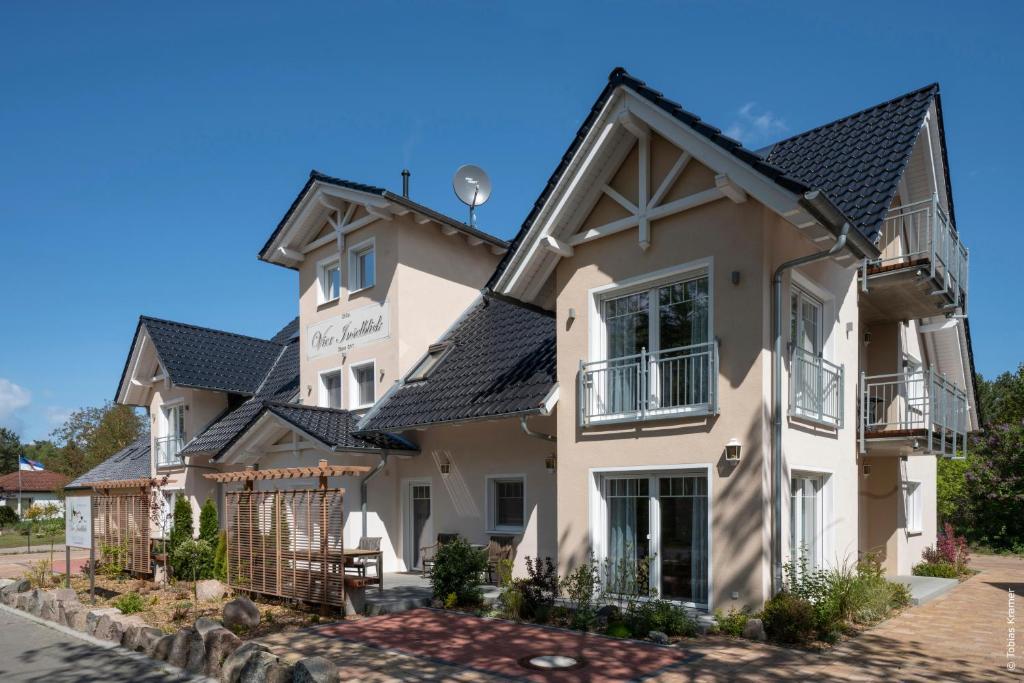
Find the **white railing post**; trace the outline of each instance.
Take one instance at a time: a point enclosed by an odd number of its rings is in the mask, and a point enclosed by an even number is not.
[[[860,432],[859,436],[861,453],[866,453],[866,447],[865,436],[867,421],[867,412],[869,409],[869,403],[867,394],[866,373],[861,370],[859,381],[859,391],[861,404],[860,407],[860,415],[859,419],[860,425]]]
[[[650,362],[646,348],[642,346],[638,369],[639,375],[637,383],[639,391],[637,408],[641,418],[645,417],[648,412],[650,393],[649,383],[650,373]]]
[[[577,382],[577,402],[578,424],[583,427],[586,423],[586,418],[588,411],[589,396],[586,390],[586,373],[584,361],[580,359],[579,364]]]

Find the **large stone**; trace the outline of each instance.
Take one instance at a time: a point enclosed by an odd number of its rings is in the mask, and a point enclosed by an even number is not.
[[[147,627],[140,630],[136,643],[135,650],[143,653],[149,657],[154,658],[158,643],[165,637],[163,632],[157,628]]]
[[[761,619],[757,618],[749,618],[743,630],[742,635],[745,638],[762,641],[766,640],[766,633]]]
[[[260,622],[260,615],[258,607],[249,599],[243,596],[239,596],[226,604],[223,609],[223,622],[225,626],[232,629],[239,627],[246,630],[255,628]]]
[[[241,681],[245,683],[268,683],[272,680],[281,681],[280,661],[278,657],[267,651],[259,651],[252,655],[246,663],[241,673]]]
[[[0,589],[0,594],[5,595],[22,593],[31,590],[31,583],[26,579],[17,579]]]
[[[243,672],[250,660],[260,653],[269,653],[268,648],[260,643],[250,641],[242,644],[236,649],[224,660],[220,673],[220,682],[225,683],[239,683]]]
[[[100,617],[92,634],[96,638],[109,641],[116,643],[120,643],[123,636],[123,630],[122,625],[119,619],[119,614],[105,614]]]
[[[65,625],[77,631],[85,632],[87,628],[87,618],[89,611],[88,606],[80,605],[69,605],[64,607],[64,621]]]
[[[198,634],[193,627],[185,627],[178,631],[175,635],[171,649],[167,659],[167,663],[180,668],[185,668],[188,662],[193,636]]]
[[[137,615],[126,616],[122,615],[114,617],[114,621],[118,624],[120,638],[117,642],[130,649],[134,649],[133,645],[129,645],[134,638],[137,638],[137,633],[129,633],[130,630],[144,628],[148,626],[144,620]]]
[[[242,641],[234,633],[222,627],[206,633],[205,638],[207,667],[206,674],[212,678],[219,678],[224,660],[242,645]]]
[[[648,639],[657,644],[662,645],[669,645],[669,638],[664,632],[653,630],[648,633]]]
[[[336,683],[338,679],[338,671],[336,665],[328,659],[321,657],[311,657],[300,660],[293,666],[292,677],[293,683]]]
[[[29,612],[31,611],[31,607],[35,601],[35,596],[30,592],[23,592],[17,594],[15,606],[18,610]]]
[[[172,647],[176,638],[176,634],[169,634],[161,637],[155,644],[153,648],[153,652],[148,656],[159,661],[167,661],[170,655]]]
[[[270,665],[267,669],[265,675],[265,679],[266,683],[293,683],[293,667],[279,660],[278,662]]]
[[[217,620],[207,617],[199,617],[194,624],[194,628],[205,638],[206,634],[212,631],[223,627],[223,625]]]
[[[47,596],[47,592],[41,589],[34,589],[29,593],[30,597],[30,600],[28,608],[28,612],[37,617],[41,615],[43,604]]]
[[[227,586],[218,580],[201,580],[196,583],[195,589],[196,599],[201,602],[208,601],[216,601],[221,599],[227,594]]]
[[[205,673],[207,662],[205,645],[203,635],[194,629],[189,641],[189,648],[188,657],[185,668],[188,673],[195,675],[199,675]]]
[[[38,596],[39,606],[39,613],[36,615],[43,619],[56,622],[59,617],[59,604],[55,594],[52,592],[43,592]]]
[[[96,635],[96,631],[99,626],[102,617],[112,614],[120,614],[120,610],[116,608],[92,608],[88,610],[86,617],[86,626],[84,632],[90,635]]]

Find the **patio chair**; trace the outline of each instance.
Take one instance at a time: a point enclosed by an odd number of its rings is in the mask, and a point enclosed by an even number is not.
[[[439,533],[437,536],[437,542],[433,545],[421,548],[420,553],[422,572],[423,576],[429,577],[432,570],[437,553],[442,545],[459,537],[458,533]]]
[[[352,571],[355,574],[361,577],[366,577],[366,567],[371,564],[375,566],[375,570],[379,575],[380,569],[377,558],[363,557],[345,557],[345,568],[346,572]],[[356,547],[361,550],[367,550],[380,551],[381,545],[382,537],[362,537]],[[381,576],[375,577],[379,580]]]
[[[514,536],[508,535],[491,536],[486,549],[487,560],[486,577],[487,584],[497,585],[496,578],[500,579],[498,570],[501,563],[506,560],[512,560],[514,556]]]

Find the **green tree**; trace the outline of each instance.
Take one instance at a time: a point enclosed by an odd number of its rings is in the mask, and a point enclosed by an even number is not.
[[[148,431],[148,422],[131,407],[109,403],[99,407],[86,407],[73,412],[62,426],[53,431],[52,436],[61,445],[59,456],[55,455],[52,469],[73,478],[89,470],[133,442]]]
[[[63,455],[60,448],[50,440],[40,440],[23,446],[23,453],[26,458],[42,463],[47,470],[57,471],[62,459]]]
[[[967,502],[963,514],[965,521],[959,530],[972,540],[987,544],[995,548],[1024,552],[1024,449],[1024,425],[1017,423],[988,425],[971,443],[969,463],[964,475],[964,489]]]
[[[5,474],[11,472],[17,471],[19,464],[19,457],[23,452],[23,447],[17,434],[12,430],[5,427],[0,427],[0,474]]]
[[[219,528],[217,509],[215,504],[212,499],[207,498],[200,511],[199,538],[207,542],[212,549],[216,547]]]
[[[171,552],[185,541],[193,538],[194,534],[193,511],[190,503],[187,497],[183,496],[178,496],[176,500],[173,512],[173,518],[169,541]]]
[[[970,462],[971,455],[969,450],[968,455],[963,459],[943,458],[937,458],[937,514],[940,527],[945,522],[949,522],[962,533],[966,533],[966,519],[965,514],[968,510],[970,502],[967,493],[965,476]]]
[[[215,548],[213,569],[214,573],[214,578],[223,582],[227,582],[227,535],[225,531],[220,531],[218,535],[216,547]]]
[[[1004,372],[991,381],[985,380],[981,375],[977,376],[976,390],[983,418],[987,424],[995,425],[1002,424],[1020,424],[1024,419],[1024,362],[1017,367],[1016,373]]]

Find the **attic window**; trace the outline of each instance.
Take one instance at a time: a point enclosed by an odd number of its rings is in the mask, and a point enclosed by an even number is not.
[[[430,346],[426,356],[415,368],[410,374],[406,381],[411,382],[425,380],[453,346],[449,343],[438,343]]]

